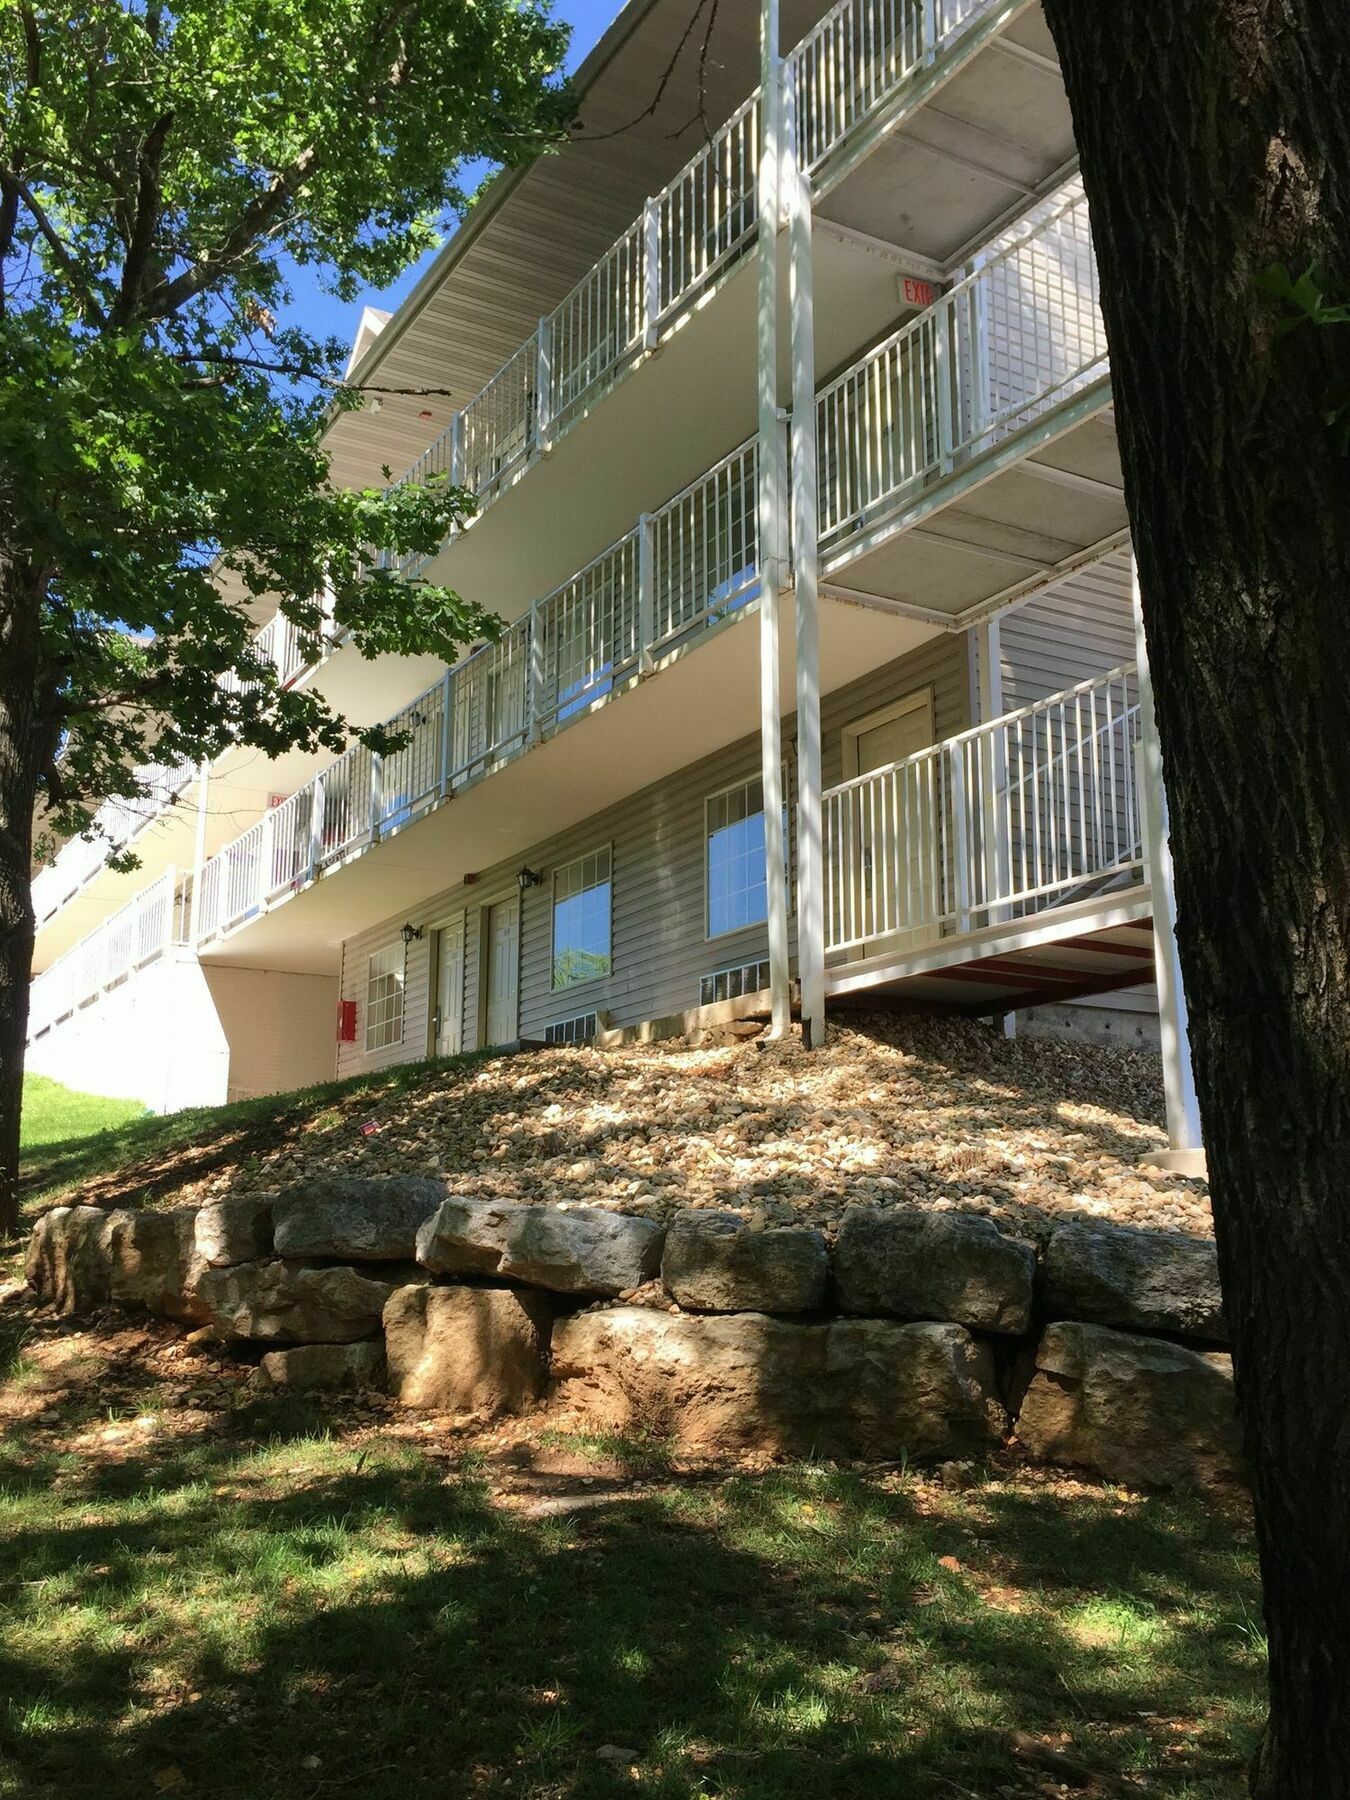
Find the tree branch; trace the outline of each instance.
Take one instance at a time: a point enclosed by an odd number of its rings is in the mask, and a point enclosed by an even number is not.
[[[79,266],[49,220],[41,204],[16,171],[0,171],[0,184],[11,186],[30,212],[39,231],[91,322],[106,329],[107,318],[87,284]]]
[[[350,382],[342,378],[327,375],[301,363],[289,363],[258,356],[243,356],[228,352],[203,349],[171,353],[171,360],[219,365],[229,368],[253,368],[288,377],[310,380],[336,390],[394,396],[454,398],[454,390],[438,387],[404,387]],[[215,380],[209,385],[219,385]]]
[[[109,325],[116,327],[126,324],[134,314],[148,267],[160,214],[160,175],[173,114],[171,109],[156,120],[138,155],[138,187],[135,214],[123,268],[120,292],[109,316]]]

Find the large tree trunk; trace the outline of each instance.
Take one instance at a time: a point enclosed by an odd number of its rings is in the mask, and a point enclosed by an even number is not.
[[[0,1236],[10,1235],[18,1224],[18,1166],[23,1067],[34,934],[30,873],[35,797],[46,737],[39,723],[35,698],[39,665],[39,607],[37,591],[25,567],[0,555]]]
[[[1350,26],[1337,0],[1043,0],[1063,61],[1093,218],[1127,492],[1140,570],[1176,861],[1180,942],[1240,1410],[1253,1477],[1270,1647],[1271,1717],[1254,1785],[1279,1800],[1333,1800],[1350,1794],[1350,465],[1323,419],[1330,394],[1350,376],[1350,326],[1274,333],[1278,309],[1255,285],[1265,266],[1322,264],[1343,290],[1350,267]]]

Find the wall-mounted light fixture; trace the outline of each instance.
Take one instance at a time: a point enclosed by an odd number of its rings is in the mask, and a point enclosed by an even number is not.
[[[542,885],[543,875],[526,865],[521,868],[517,876],[518,887],[522,895],[530,888]]]
[[[409,946],[414,942],[420,940],[423,935],[423,929],[408,922],[402,926],[401,935],[405,946]]]

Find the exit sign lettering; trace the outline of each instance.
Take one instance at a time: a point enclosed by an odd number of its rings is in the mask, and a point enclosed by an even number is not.
[[[930,282],[916,277],[904,276],[901,280],[902,296],[905,303],[919,307],[927,307],[933,303],[935,296],[934,285]]]

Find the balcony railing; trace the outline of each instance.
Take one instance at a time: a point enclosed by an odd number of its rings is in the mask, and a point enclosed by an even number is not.
[[[821,391],[817,404],[821,540],[826,547],[867,525],[901,501],[1013,436],[1107,375],[1107,353],[1086,199],[1076,181],[1054,201],[1035,210],[1021,229],[974,272]]]
[[[758,596],[757,451],[753,442],[734,452],[533,607],[496,642],[478,650],[387,723],[405,742],[384,757],[356,745],[204,864],[193,933],[199,942],[239,926],[340,861],[379,840],[617,694],[669,655],[748,606]]]
[[[196,765],[184,758],[173,762],[141,764],[134,773],[141,792],[134,798],[118,798],[104,802],[95,813],[91,837],[77,837],[62,846],[52,864],[40,870],[32,881],[32,898],[37,928],[49,923],[104,866],[110,853],[125,848],[175,801],[191,781]],[[280,685],[285,689],[321,660],[326,650],[323,641],[278,612],[253,636],[255,654],[274,665]],[[233,673],[221,677],[221,687],[238,692],[244,685]]]
[[[1143,860],[1135,754],[1139,725],[1136,669],[1127,665],[835,787],[824,794],[826,951],[878,952],[894,945],[912,946],[943,934],[962,933],[1068,903],[1078,891],[1142,873]]]
[[[185,940],[181,898],[176,872],[170,868],[33,980],[30,991],[28,1037],[30,1041]]]
[[[442,475],[486,504],[534,458],[557,440],[633,360],[753,245],[757,226],[759,94],[755,91],[672,181],[647,203],[635,221],[400,479],[417,485]],[[840,0],[786,59],[788,78],[796,84],[798,153],[813,174],[864,124],[897,102],[907,84],[955,48],[968,27],[996,10],[999,0]],[[425,558],[405,557],[399,566],[410,569]]]

